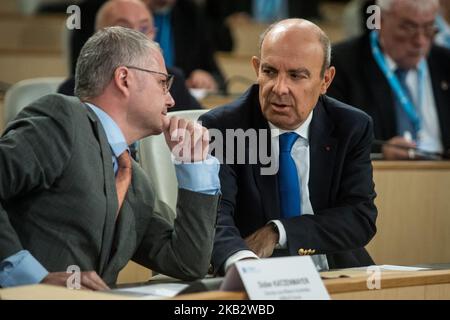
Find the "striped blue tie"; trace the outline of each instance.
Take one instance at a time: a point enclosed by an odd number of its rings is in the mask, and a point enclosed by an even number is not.
[[[278,179],[281,217],[286,218],[297,216],[301,214],[301,198],[298,174],[294,160],[291,155],[291,150],[299,135],[293,132],[281,134],[279,140],[280,151]]]

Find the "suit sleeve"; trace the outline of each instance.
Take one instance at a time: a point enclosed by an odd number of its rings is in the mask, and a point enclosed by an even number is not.
[[[355,134],[353,145],[346,154],[342,170],[341,178],[335,203],[332,207],[316,212],[312,215],[303,215],[289,219],[281,219],[287,233],[288,249],[291,255],[296,255],[299,248],[315,248],[317,254],[325,254],[336,253],[364,247],[376,233],[376,222],[377,210],[374,204],[375,195],[370,156],[370,151],[373,134],[372,123],[370,118],[359,134]]]
[[[224,272],[225,263],[227,259],[237,252],[249,249],[241,235],[239,230],[235,223],[234,215],[238,190],[238,178],[235,166],[227,164],[232,161],[225,161],[226,163],[221,164],[219,173],[222,195],[219,207],[212,259],[212,262],[215,272]],[[200,117],[202,125],[208,128],[218,128],[216,119],[210,114],[205,114]],[[227,159],[227,151],[224,147],[224,152],[223,159]],[[210,130],[210,134],[212,138],[215,134]],[[223,132],[219,129],[216,133]]]
[[[146,234],[135,255],[132,259],[158,272],[183,280],[192,280],[204,277],[208,271],[213,243],[215,228],[219,195],[208,195],[179,188],[178,193],[176,218],[172,226],[164,217],[174,215],[167,212],[171,210],[167,205],[157,200],[153,216],[149,224]]]
[[[8,204],[18,201],[23,197],[28,197],[52,186],[63,171],[70,158],[72,141],[72,127],[69,114],[65,114],[66,110],[49,99],[42,99],[21,112],[16,120],[9,124],[0,140],[0,261],[15,254],[24,249],[21,244],[20,238],[12,226],[7,210]]]

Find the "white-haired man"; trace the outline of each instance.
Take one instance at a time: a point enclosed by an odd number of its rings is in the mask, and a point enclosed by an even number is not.
[[[447,152],[450,148],[450,111],[448,107],[450,103],[450,51],[432,44],[436,31],[435,21],[439,8],[439,0],[378,0],[377,4],[381,10],[381,28],[363,36],[335,45],[332,63],[336,68],[336,76],[328,92],[329,95],[362,109],[372,116],[374,123],[374,131],[376,139],[388,141],[381,149],[385,159],[406,159],[415,157],[411,149],[415,147],[432,152]],[[399,145],[405,148],[394,147],[390,145]],[[375,146],[373,151],[378,151]]]

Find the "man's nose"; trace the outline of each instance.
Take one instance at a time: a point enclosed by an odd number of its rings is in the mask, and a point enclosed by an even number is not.
[[[289,93],[289,89],[286,77],[282,75],[280,75],[276,78],[275,82],[275,86],[274,84],[273,90],[276,94],[281,95],[287,94]]]
[[[429,35],[426,34],[424,30],[420,29],[419,29],[417,33],[414,37],[413,39],[414,45],[418,48],[427,48],[432,40]]]
[[[174,106],[175,104],[175,102],[170,92],[169,91],[166,95],[166,104],[167,108],[170,108]]]

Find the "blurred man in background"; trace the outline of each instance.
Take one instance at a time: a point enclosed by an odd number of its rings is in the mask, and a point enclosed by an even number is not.
[[[384,158],[390,160],[415,158],[414,148],[435,153],[447,152],[450,147],[450,89],[450,51],[432,44],[437,31],[435,23],[439,8],[439,0],[378,0],[377,4],[381,9],[381,29],[342,43],[335,46],[332,62],[336,69],[336,76],[328,91],[329,95],[364,110],[373,118],[375,138],[384,142],[383,147],[375,146],[373,152],[383,152]]]

